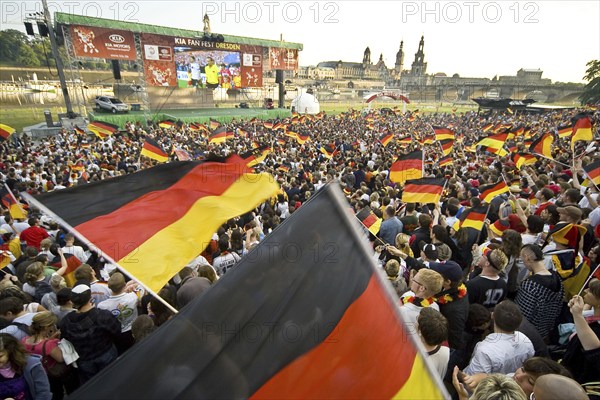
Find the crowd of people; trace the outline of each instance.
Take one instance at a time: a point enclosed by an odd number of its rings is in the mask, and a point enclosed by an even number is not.
[[[171,159],[222,160],[233,154],[269,153],[254,169],[271,173],[281,185],[280,193],[254,210],[227,222],[213,236],[213,240],[158,293],[163,302],[145,293],[141,286],[88,249],[49,217],[30,207],[27,221],[14,219],[6,209],[0,230],[3,254],[0,287],[0,395],[16,398],[60,398],[88,380],[174,315],[165,302],[178,310],[207,291],[240,260],[325,184],[338,182],[356,214],[367,208],[383,221],[377,233],[364,228],[382,276],[390,282],[408,332],[422,344],[434,370],[457,399],[592,398],[600,394],[600,274],[596,269],[600,261],[600,192],[583,168],[600,159],[595,140],[572,143],[556,131],[583,111],[600,127],[600,113],[595,109],[567,109],[538,114],[490,112],[486,113],[400,113],[396,108],[361,112],[352,110],[336,115],[294,116],[280,121],[241,120],[222,125],[235,135],[218,143],[211,141],[210,128],[178,121],[172,128],[128,123],[123,130],[103,139],[66,130],[39,143],[25,137],[0,143],[0,177],[13,193],[27,192],[33,195],[104,180],[152,167],[157,162],[139,156],[145,137],[151,137],[169,153]],[[423,150],[423,176],[445,178],[447,183],[439,204],[403,203],[403,183],[389,180],[393,162],[414,150]],[[551,157],[535,155],[533,162],[518,167],[512,154],[527,153],[532,139],[550,132],[554,138]],[[476,146],[483,137],[501,130],[516,133],[504,144],[509,154],[504,156]],[[445,151],[435,140],[433,126],[453,131],[452,162],[440,166]],[[482,229],[460,228],[471,209],[487,209]],[[480,196],[485,186],[505,181],[510,190],[487,203]],[[78,264],[73,274],[65,273],[73,261]],[[392,141],[379,140],[392,133]]]

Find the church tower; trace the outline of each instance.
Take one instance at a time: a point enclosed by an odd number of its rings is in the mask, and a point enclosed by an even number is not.
[[[365,68],[369,65],[371,64],[371,52],[369,48],[370,47],[367,47],[364,52],[363,59],[363,68]]]
[[[420,41],[418,50],[415,54],[415,59],[412,64],[411,71],[411,75],[416,76],[424,76],[426,72],[427,64],[424,60],[424,36],[422,36]]]
[[[403,41],[401,41],[400,46],[400,48],[397,54],[396,53],[395,71],[397,75],[400,75],[403,69],[404,58],[403,45]]]

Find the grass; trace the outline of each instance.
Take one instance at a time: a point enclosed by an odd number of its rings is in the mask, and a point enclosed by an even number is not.
[[[66,112],[66,107],[48,106],[9,106],[3,105],[0,109],[0,123],[13,127],[20,133],[24,127],[33,125],[45,121],[44,110],[50,110],[54,121],[58,121],[58,114]]]

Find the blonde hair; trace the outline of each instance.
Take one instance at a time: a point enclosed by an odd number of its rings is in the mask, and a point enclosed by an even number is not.
[[[410,257],[414,257],[414,255],[409,245],[410,237],[409,235],[402,233],[398,233],[395,239],[395,241],[396,247],[401,251],[406,254]]]
[[[419,275],[419,280],[422,285],[425,286],[426,290],[434,295],[438,293],[442,290],[444,279],[441,274],[437,272],[427,268],[423,268],[417,272]]]
[[[493,249],[489,254],[488,262],[491,261],[490,265],[497,270],[501,272],[505,269],[509,261],[507,255],[500,249]]]
[[[43,274],[44,270],[44,266],[43,263],[39,262],[35,262],[26,267],[26,271],[24,275],[25,281],[29,284],[33,286],[38,281],[39,277]]]
[[[30,327],[30,331],[33,335],[41,333],[45,329],[54,325],[57,323],[58,319],[56,315],[49,311],[38,312],[33,318]]]
[[[395,278],[398,276],[400,268],[400,264],[397,260],[393,259],[389,259],[385,265],[385,270],[389,278]]]
[[[519,385],[513,379],[501,374],[491,374],[482,380],[477,386],[470,400],[527,400],[527,397]]]

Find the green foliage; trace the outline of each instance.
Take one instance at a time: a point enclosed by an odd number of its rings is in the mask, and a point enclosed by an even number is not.
[[[36,53],[31,46],[27,45],[28,44],[20,43],[18,50],[18,54],[16,58],[16,63],[23,66],[32,67],[36,67],[41,65],[40,61]]]
[[[584,90],[579,98],[582,104],[593,104],[600,103],[600,60],[593,60],[585,64],[588,68],[585,75],[583,79],[589,82],[584,88]]]

